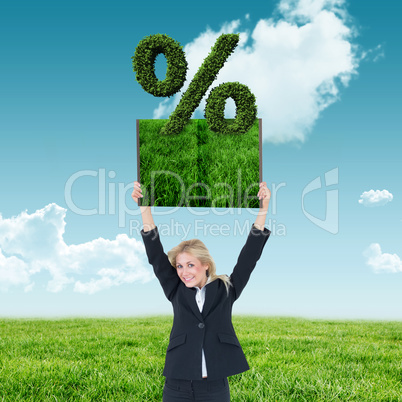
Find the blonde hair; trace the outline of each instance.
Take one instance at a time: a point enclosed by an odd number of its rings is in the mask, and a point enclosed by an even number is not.
[[[206,273],[209,280],[211,282],[217,279],[222,280],[226,288],[227,292],[229,291],[229,286],[231,286],[230,278],[226,275],[216,275],[216,265],[214,261],[207,248],[203,242],[197,239],[193,239],[191,240],[187,240],[182,242],[178,245],[170,250],[167,255],[170,262],[173,267],[176,268],[176,259],[178,255],[184,252],[188,253],[200,260],[202,264],[207,264],[208,268]]]

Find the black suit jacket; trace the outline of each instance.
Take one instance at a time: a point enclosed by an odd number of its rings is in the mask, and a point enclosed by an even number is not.
[[[157,228],[142,234],[148,258],[168,300],[172,303],[174,312],[174,319],[167,350],[163,375],[169,378],[195,380],[202,378],[202,348],[204,349],[208,378],[215,379],[226,377],[248,370],[249,367],[231,322],[232,308],[233,302],[237,300],[248,281],[251,273],[260,257],[265,244],[270,234],[269,229],[259,230],[253,226],[248,236],[246,243],[240,253],[238,260],[230,277],[232,285],[228,293],[222,280],[218,279],[206,285],[205,303],[201,314],[195,300],[196,288],[187,288],[179,278],[175,269],[170,263],[161,244]]]

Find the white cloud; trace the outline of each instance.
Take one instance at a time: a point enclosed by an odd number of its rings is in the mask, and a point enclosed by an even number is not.
[[[362,193],[358,202],[363,205],[367,207],[382,206],[393,200],[393,195],[385,189],[381,191],[379,190],[375,190],[366,191]]]
[[[114,241],[100,238],[85,243],[74,245],[67,245],[63,239],[65,224],[66,209],[53,203],[31,214],[24,212],[17,216],[4,220],[0,214],[0,290],[6,290],[12,286],[25,285],[25,291],[31,291],[34,285],[31,280],[32,276],[41,271],[47,271],[51,278],[47,285],[47,289],[52,292],[59,292],[69,284],[74,284],[74,291],[91,294],[98,291],[123,284],[138,281],[146,282],[152,279],[153,275],[148,265],[143,244],[139,241],[130,238],[124,234],[118,235]]]
[[[303,142],[322,111],[339,98],[340,88],[347,86],[351,78],[356,72],[360,60],[355,46],[351,43],[354,33],[343,5],[343,0],[310,0],[288,1],[282,0],[277,7],[282,16],[278,19],[260,19],[251,33],[245,31],[241,32],[239,44],[218,75],[213,87],[223,82],[238,81],[247,85],[257,98],[258,116],[263,119],[263,130],[264,140],[276,143],[295,141]],[[225,24],[218,32],[208,29],[184,47],[189,67],[187,79],[182,91],[186,90],[191,80],[218,37],[223,33],[240,32],[240,21],[236,20]],[[182,92],[162,101],[154,112],[154,118],[167,118],[179,102]],[[202,117],[205,106],[205,97],[194,116]],[[227,116],[233,116],[235,112],[232,102],[226,108]]]
[[[361,58],[368,61],[378,62],[380,60],[385,57],[385,53],[382,44],[379,44],[374,48],[363,51],[361,55]]]
[[[380,245],[377,243],[373,243],[362,253],[366,258],[366,264],[372,267],[372,268],[375,273],[379,273],[388,272],[393,273],[402,272],[402,262],[400,258],[397,254],[382,253]]]
[[[345,0],[283,0],[279,3],[278,8],[282,14],[288,18],[297,19],[303,19],[310,20],[317,16],[322,10],[326,10],[344,15],[343,7]]]
[[[10,286],[23,285],[29,286],[30,282],[30,278],[29,269],[26,263],[20,259],[14,256],[8,257],[5,256],[0,247],[0,291],[7,291]]]

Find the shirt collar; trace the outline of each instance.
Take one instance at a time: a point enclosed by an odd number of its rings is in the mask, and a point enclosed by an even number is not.
[[[195,288],[193,289],[203,290],[201,289],[205,288],[205,286],[211,282],[211,277],[209,276],[208,275],[207,280],[206,284],[202,287],[204,288],[200,288],[196,286],[192,288]]]

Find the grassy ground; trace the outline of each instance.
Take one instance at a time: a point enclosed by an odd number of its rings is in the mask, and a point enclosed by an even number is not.
[[[162,374],[165,353],[172,321],[170,316],[126,319],[79,319],[45,320],[0,319],[0,401],[161,401],[163,382]],[[229,378],[232,400],[240,402],[249,401],[402,401],[402,322],[337,321],[282,318],[234,317],[233,323],[251,368],[248,372]]]
[[[140,178],[143,188],[148,190],[149,197],[154,199],[153,205],[162,206],[221,207],[242,207],[259,208],[259,203],[257,199],[248,199],[247,195],[256,196],[258,191],[259,175],[259,129],[257,119],[252,128],[245,134],[224,135],[215,133],[209,130],[206,121],[201,119],[192,119],[185,127],[180,134],[172,136],[165,136],[160,134],[160,128],[165,124],[166,120],[140,120],[139,124],[140,162]],[[154,173],[154,183],[152,187],[152,172],[165,172],[163,173]],[[144,205],[149,203],[149,198],[143,198]]]

